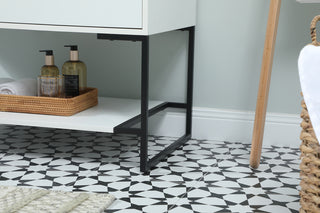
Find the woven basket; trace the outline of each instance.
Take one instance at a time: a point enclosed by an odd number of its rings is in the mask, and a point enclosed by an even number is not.
[[[301,153],[300,175],[301,179],[300,185],[301,187],[300,195],[301,213],[319,213],[320,211],[320,147],[310,120],[309,114],[306,105],[304,101],[301,102],[302,107],[301,118],[303,119],[301,123],[302,130],[300,138],[303,141],[300,147]],[[318,46],[320,45],[316,38],[316,23],[320,20],[320,16],[316,16],[313,20],[311,24],[311,30],[312,44]]]
[[[300,147],[301,153],[300,175],[301,179],[300,186],[301,186],[300,197],[300,201],[301,207],[300,212],[307,212],[305,213],[314,212],[320,212],[320,148],[319,143],[315,135],[306,106],[304,101],[302,101],[302,107],[301,118],[303,119],[301,123],[302,130],[300,138],[303,141]]]
[[[88,88],[84,93],[78,96],[71,98],[60,98],[28,96],[4,95],[0,95],[0,111],[11,112],[29,113],[40,114],[54,115],[65,116],[70,116],[89,108],[94,106],[98,104],[98,92],[96,88]]]

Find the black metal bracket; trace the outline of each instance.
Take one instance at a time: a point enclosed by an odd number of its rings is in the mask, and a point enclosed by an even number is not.
[[[195,28],[194,26],[185,28],[178,30],[188,31],[189,35],[188,44],[188,55],[187,94],[187,98],[186,103],[165,102],[150,109],[148,104],[149,100],[149,36],[139,35],[125,35],[103,34],[98,34],[96,38],[100,39],[115,40],[138,41],[142,43],[141,72],[141,114],[122,123],[114,128],[114,133],[122,133],[135,134],[140,136],[140,168],[141,172],[148,173],[152,167],[157,166],[155,165],[165,158],[179,147],[191,139],[192,123],[192,114],[193,92],[194,55],[194,50]],[[148,121],[150,117],[167,108],[179,108],[186,109],[186,125],[185,134],[156,155],[150,159],[148,159]],[[140,128],[132,127],[140,122]]]

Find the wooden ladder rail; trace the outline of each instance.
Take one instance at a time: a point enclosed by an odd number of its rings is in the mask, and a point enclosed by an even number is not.
[[[279,19],[280,10],[281,4],[281,0],[271,0],[270,3],[268,22],[267,27],[263,57],[261,70],[259,87],[256,108],[254,125],[250,158],[250,166],[253,168],[258,168],[260,162],[262,146],[264,131],[266,114],[268,99],[270,85],[271,73],[272,69],[276,38]]]

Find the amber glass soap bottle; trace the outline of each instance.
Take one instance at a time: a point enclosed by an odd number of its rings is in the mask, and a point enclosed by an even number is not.
[[[66,97],[74,97],[82,93],[86,90],[87,84],[87,75],[86,66],[83,62],[79,60],[79,56],[78,47],[77,45],[65,45],[65,47],[70,47],[70,59],[63,64],[62,69],[62,73],[64,77],[65,85],[65,93]]]

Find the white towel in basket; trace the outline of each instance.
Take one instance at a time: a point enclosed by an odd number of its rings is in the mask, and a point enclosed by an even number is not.
[[[34,79],[20,79],[22,80],[13,81],[1,84],[0,85],[0,94],[11,95],[31,96],[36,96],[37,94],[37,81]]]
[[[13,79],[9,78],[0,78],[0,84],[6,83],[8,82],[15,81]]]
[[[318,140],[320,143],[320,59],[319,61],[320,55],[320,46],[307,45],[309,46],[304,47],[300,53],[298,62],[299,72],[300,81],[304,99],[307,107],[312,125]]]

